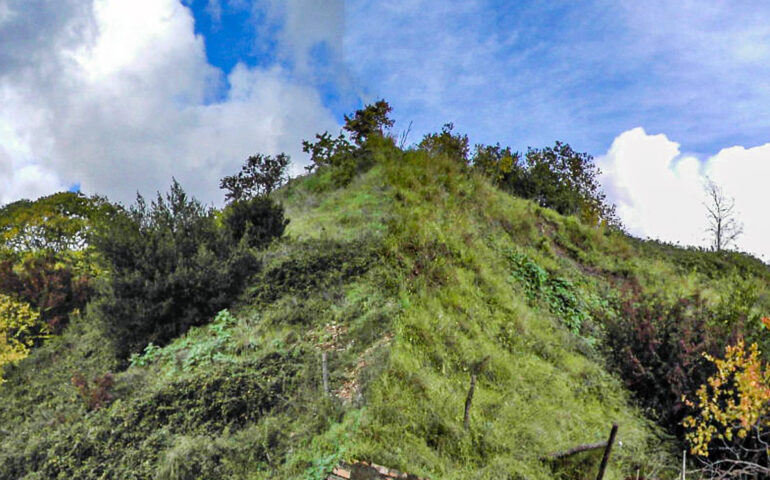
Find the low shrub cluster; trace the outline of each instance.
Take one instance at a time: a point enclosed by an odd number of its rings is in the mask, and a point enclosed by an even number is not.
[[[285,295],[307,295],[317,292],[324,292],[336,289],[366,272],[376,262],[376,243],[371,239],[362,239],[346,242],[322,239],[295,242],[289,255],[278,255],[274,258],[268,258],[263,270],[256,278],[250,294],[261,303],[271,303]]]
[[[43,432],[24,431],[12,438],[6,438],[0,452],[0,478],[13,479],[34,475],[44,478],[154,478],[165,454],[165,474],[169,475],[179,468],[172,457],[194,437],[220,435],[226,430],[233,433],[275,411],[288,408],[286,393],[294,389],[294,380],[304,352],[296,351],[282,354],[274,351],[247,363],[223,364],[175,380],[130,400],[118,400],[71,423],[66,419],[45,427]],[[190,458],[195,460],[202,451]]]
[[[573,283],[569,280],[552,274],[525,255],[517,252],[509,252],[509,258],[513,269],[512,276],[523,285],[530,301],[541,301],[546,305],[550,312],[560,318],[564,323],[574,334],[579,335],[584,322],[591,318],[590,311],[586,302],[582,299]]]

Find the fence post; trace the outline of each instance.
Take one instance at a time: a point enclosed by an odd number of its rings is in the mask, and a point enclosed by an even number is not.
[[[328,397],[329,395],[329,379],[327,359],[327,352],[323,350],[322,355],[322,375],[324,395]]]
[[[682,480],[686,480],[686,449],[683,450],[682,463],[682,474],[681,478]]]
[[[606,446],[597,477],[597,480],[602,480],[605,472],[618,429],[618,424],[614,423],[612,426],[609,439]]]

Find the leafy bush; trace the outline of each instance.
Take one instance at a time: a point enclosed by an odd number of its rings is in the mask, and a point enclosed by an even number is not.
[[[223,352],[231,347],[232,327],[237,323],[237,319],[227,310],[222,310],[216,316],[212,322],[204,327],[193,327],[185,336],[162,348],[151,343],[146,346],[142,354],[133,353],[129,359],[130,366],[143,367],[159,362],[171,367],[167,369],[167,373],[171,376],[184,372],[192,371],[194,367],[209,366],[216,360],[232,360]]]
[[[530,148],[524,156],[499,146],[477,146],[473,160],[474,168],[490,177],[500,188],[512,194],[535,201],[541,206],[553,209],[564,215],[574,215],[589,223],[597,223],[601,221],[614,225],[619,225],[613,205],[609,204],[599,182],[600,171],[589,154],[576,152],[568,144],[557,141],[553,147],[534,149]]]
[[[111,268],[108,283],[103,287],[97,307],[108,324],[108,333],[114,341],[121,359],[151,343],[162,345],[194,325],[200,325],[232,302],[240,291],[247,277],[257,270],[257,261],[249,251],[240,247],[233,233],[226,234],[218,226],[213,212],[187,196],[180,185],[175,181],[165,199],[159,194],[149,209],[141,196],[133,207],[105,227],[96,238],[96,247]],[[252,232],[254,244],[268,235],[282,233],[282,228],[267,232],[257,232],[247,227],[245,234]],[[273,208],[269,212],[282,215],[282,210]]]
[[[86,273],[77,272],[74,264],[58,255],[49,252],[36,255],[27,255],[20,261],[8,260],[0,261],[0,292],[16,296],[31,305],[40,312],[42,321],[46,323],[53,333],[60,333],[68,321],[69,314],[74,311],[83,309],[93,293],[92,278]]]
[[[740,325],[733,326],[731,330],[715,321],[715,315],[703,298],[698,295],[680,299],[672,303],[631,290],[619,303],[616,314],[609,318],[603,318],[606,331],[606,354],[626,385],[634,394],[649,415],[683,439],[682,420],[690,413],[682,398],[693,396],[698,388],[713,372],[713,365],[705,358],[704,354],[716,355],[731,338],[740,333]]]
[[[282,236],[289,221],[284,218],[283,207],[269,196],[258,196],[251,199],[232,202],[223,210],[223,221],[227,228],[231,241],[235,244],[242,241],[251,248],[263,248],[274,239]]]
[[[766,478],[770,473],[770,452],[767,447],[770,433],[767,427],[770,414],[770,370],[755,342],[747,348],[742,338],[736,344],[726,347],[724,359],[707,356],[708,361],[713,363],[715,373],[700,386],[695,395],[685,401],[695,414],[687,417],[683,423],[688,429],[687,436],[693,454],[698,455],[705,465],[704,470],[713,478],[746,478],[747,474],[754,478]],[[770,328],[770,317],[762,320]]]
[[[351,242],[343,242],[328,240],[309,240],[296,243],[294,251],[288,256],[284,258],[279,257],[268,263],[260,274],[251,293],[255,298],[264,303],[270,303],[285,295],[299,294],[305,296],[335,288],[364,273],[372,266],[376,258],[374,245],[368,240],[359,240]]]
[[[184,478],[189,469],[180,467],[178,453],[185,452],[191,453],[188,447],[192,438],[220,435],[225,431],[236,432],[247,425],[255,423],[271,412],[285,410],[288,406],[285,395],[295,387],[295,377],[304,351],[283,354],[272,352],[250,362],[218,365],[206,370],[183,376],[167,384],[125,400],[118,400],[71,423],[64,421],[47,424],[34,431],[25,431],[23,435],[5,438],[0,448],[0,479],[12,479],[35,475],[39,478],[157,478],[159,464],[166,478],[174,478],[175,473]],[[189,461],[209,468],[218,465],[215,448],[192,456]]]
[[[469,141],[467,135],[453,134],[454,125],[451,123],[447,123],[442,128],[441,132],[429,134],[424,137],[417,147],[428,152],[433,155],[442,155],[454,160],[464,163],[468,163],[469,147]]]
[[[583,323],[591,318],[588,307],[578,294],[576,289],[572,282],[567,279],[554,276],[525,255],[513,252],[509,255],[513,268],[512,276],[523,285],[528,296],[531,301],[544,301],[551,313],[559,317],[573,333],[579,334]]]
[[[72,383],[78,393],[78,395],[83,401],[88,411],[98,410],[113,400],[113,396],[110,390],[114,383],[114,376],[109,372],[103,375],[94,377],[90,383],[82,373],[78,372],[72,378]]]
[[[3,366],[17,362],[26,357],[30,350],[39,339],[47,333],[47,327],[39,321],[39,313],[26,304],[8,296],[0,294],[0,383],[3,383]]]

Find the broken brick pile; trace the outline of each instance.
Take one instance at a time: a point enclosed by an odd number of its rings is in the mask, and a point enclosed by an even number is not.
[[[371,463],[363,462],[357,462],[350,464],[343,462],[333,469],[332,473],[328,476],[326,480],[392,480],[396,479],[415,480],[430,480],[426,478],[404,473]]]

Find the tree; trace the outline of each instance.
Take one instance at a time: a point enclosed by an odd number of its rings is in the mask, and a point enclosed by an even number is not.
[[[454,123],[447,123],[442,128],[441,132],[426,135],[419,144],[419,148],[427,151],[434,155],[439,154],[466,163],[468,162],[469,148],[469,141],[467,135],[458,134],[453,133]]]
[[[512,152],[510,147],[501,147],[500,144],[492,145],[487,145],[477,144],[475,147],[475,152],[472,159],[473,169],[486,176],[498,187],[511,183],[513,178],[522,174],[522,168],[520,156],[519,152]]]
[[[339,186],[346,185],[358,174],[372,166],[374,162],[374,156],[373,152],[381,142],[385,134],[385,129],[390,128],[394,123],[388,115],[392,109],[386,101],[381,100],[373,104],[367,105],[352,116],[345,115],[345,124],[342,129],[349,135],[341,132],[336,138],[327,132],[316,134],[316,142],[311,142],[306,140],[302,142],[303,151],[311,155],[311,164],[305,168],[308,172],[318,169],[327,167],[331,169],[331,177],[335,184]],[[387,138],[387,142],[393,143],[392,139]]]
[[[512,194],[535,201],[541,206],[553,209],[564,215],[577,215],[581,220],[594,224],[601,222],[616,226],[620,225],[613,205],[608,203],[598,179],[601,173],[590,155],[574,151],[569,144],[557,141],[554,146],[541,149],[529,149],[524,156],[502,147],[477,145],[473,160],[474,168],[491,178],[496,185]]]
[[[242,242],[220,226],[214,211],[186,194],[175,179],[170,190],[165,196],[160,195],[148,206],[140,195],[135,204],[102,227],[95,239],[95,247],[111,269],[96,305],[121,358],[144,348],[150,342],[161,346],[191,327],[205,323],[217,312],[229,306],[240,292],[247,278],[257,270],[258,264],[254,255]]]
[[[757,344],[752,344],[747,348],[743,340],[739,340],[735,345],[726,347],[724,359],[707,356],[717,370],[698,390],[694,399],[686,399],[687,403],[698,414],[686,418],[683,425],[691,430],[686,434],[693,453],[704,462],[704,472],[711,478],[768,478],[770,474],[770,422],[770,367],[763,361]],[[763,318],[763,323],[770,327],[770,318]]]
[[[40,318],[48,327],[52,333],[59,333],[68,322],[70,313],[77,309],[83,309],[89,300],[93,291],[92,278],[89,272],[84,272],[75,265],[49,251],[35,255],[27,255],[21,261],[7,260],[0,260],[0,295],[4,294],[11,295],[29,304],[40,312]]]
[[[707,200],[703,203],[707,210],[707,214],[708,226],[706,230],[710,234],[711,246],[714,251],[721,251],[735,244],[736,240],[743,232],[743,225],[738,222],[735,210],[735,203],[734,198],[726,196],[724,190],[715,182],[709,179],[706,184],[705,188],[707,196]]]
[[[311,162],[305,169],[310,172],[317,168],[328,167],[333,167],[342,168],[349,163],[355,148],[351,145],[342,133],[336,138],[331,136],[327,131],[322,134],[316,134],[316,142],[312,142],[305,140],[302,142],[303,152],[311,154]]]
[[[82,250],[88,246],[88,240],[94,225],[102,216],[109,214],[113,207],[103,197],[85,197],[82,193],[70,192],[59,192],[33,201],[22,200],[3,206],[0,210],[0,247],[16,253],[46,250],[57,253],[67,250]]]
[[[367,139],[374,135],[384,136],[384,129],[394,126],[394,121],[388,117],[393,108],[383,99],[373,104],[366,105],[363,109],[356,111],[352,117],[347,115],[344,116],[346,122],[343,129],[349,133],[354,143],[360,147],[365,143]]]
[[[274,190],[282,185],[286,179],[286,170],[291,158],[283,152],[275,156],[259,154],[248,157],[238,174],[225,177],[220,181],[220,188],[227,190],[226,201],[234,201],[247,200],[259,195],[268,195]]]

